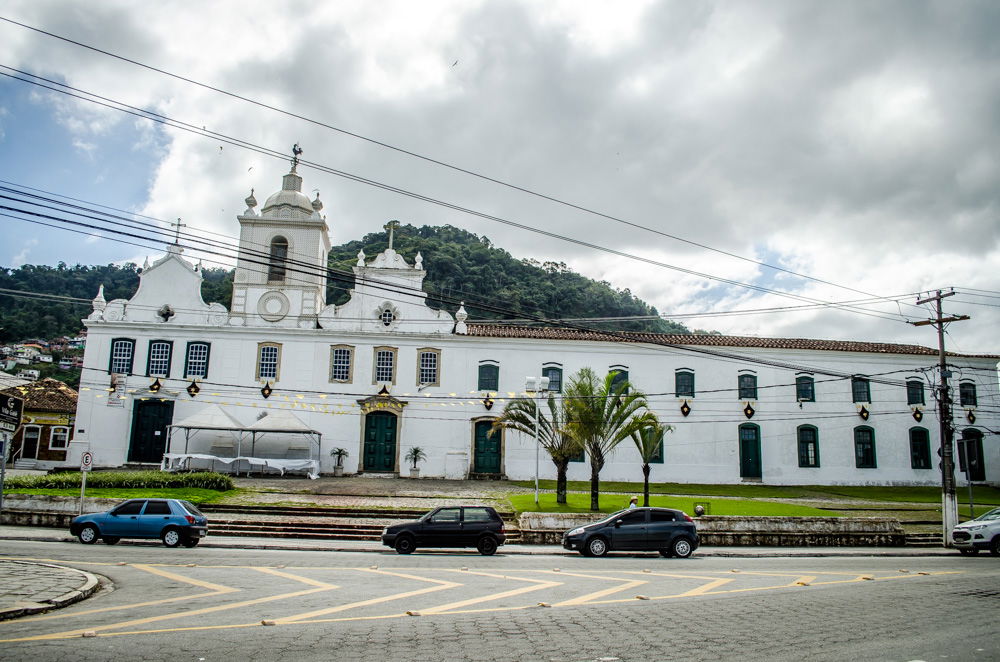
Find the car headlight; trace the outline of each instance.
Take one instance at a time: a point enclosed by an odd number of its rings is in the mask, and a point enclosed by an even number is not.
[[[583,533],[585,529],[582,527],[578,527],[568,532],[567,536],[572,536],[579,535]]]
[[[382,535],[386,535],[388,532],[388,526],[387,526],[383,528]]]
[[[988,526],[984,524],[980,524],[982,525],[975,525],[966,527],[966,530],[971,531],[978,531],[986,528]]]

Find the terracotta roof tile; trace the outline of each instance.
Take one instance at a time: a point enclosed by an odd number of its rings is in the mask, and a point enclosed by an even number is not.
[[[773,338],[737,336],[681,334],[663,334],[643,332],[627,332],[607,333],[596,331],[554,327],[532,327],[496,324],[467,324],[468,335],[479,337],[618,342],[634,342],[669,345],[707,346],[720,347],[809,350],[937,356],[938,350],[917,345],[905,344],[790,338]],[[982,358],[1000,358],[993,355],[968,355],[949,353],[950,356],[964,356]]]
[[[37,411],[64,412],[75,412],[76,408],[78,395],[76,391],[62,382],[51,378],[45,378],[38,381],[6,389],[0,392],[24,399],[24,410]]]

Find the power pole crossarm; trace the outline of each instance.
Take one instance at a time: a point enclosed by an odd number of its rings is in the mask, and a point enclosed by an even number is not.
[[[920,305],[932,302],[936,304],[935,318],[911,323],[915,326],[927,326],[932,325],[937,329],[939,349],[939,391],[938,396],[941,455],[942,487],[942,536],[944,547],[951,547],[950,535],[952,530],[958,523],[958,510],[954,471],[953,434],[951,403],[948,380],[951,372],[947,369],[944,332],[945,324],[956,321],[963,321],[971,318],[966,315],[956,315],[944,317],[942,309],[942,300],[955,294],[954,291],[943,293],[938,289],[934,295],[918,300],[916,305]]]

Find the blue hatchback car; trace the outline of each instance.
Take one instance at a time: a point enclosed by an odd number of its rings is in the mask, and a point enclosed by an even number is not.
[[[121,538],[160,538],[166,547],[194,547],[207,533],[208,519],[190,502],[176,499],[131,499],[105,512],[78,516],[71,523],[70,532],[85,544],[93,544],[100,538],[107,544],[116,544]]]

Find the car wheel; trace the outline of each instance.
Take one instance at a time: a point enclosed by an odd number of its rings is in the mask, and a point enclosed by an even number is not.
[[[200,541],[200,538],[191,537],[187,537],[183,539],[182,544],[186,548],[192,548],[198,545]]]
[[[492,536],[484,536],[477,542],[477,548],[480,554],[488,556],[494,554],[497,550],[497,542]]]
[[[120,541],[120,537],[114,536],[104,536],[102,539],[105,544],[110,545],[115,545]]]
[[[80,542],[84,544],[93,544],[97,541],[99,534],[96,527],[88,524],[81,529],[77,535]]]
[[[672,544],[670,550],[674,556],[681,558],[687,558],[693,553],[693,546],[690,539],[685,537],[678,537]]]
[[[979,550],[974,548],[959,548],[958,551],[963,555],[970,556],[977,555]]]
[[[659,550],[658,550],[660,555],[665,558],[669,558],[673,556],[672,550],[668,549],[661,549]]]
[[[997,535],[991,540],[989,548],[991,555],[996,556],[1000,556],[1000,535]]]
[[[174,548],[180,545],[182,537],[179,531],[175,528],[169,528],[162,533],[161,538],[164,545],[171,548]]]
[[[608,546],[607,542],[603,537],[595,536],[588,541],[586,545],[586,549],[589,556],[600,557],[605,555],[608,550]]]
[[[396,539],[395,548],[398,554],[405,554],[403,555],[411,554],[416,548],[413,538],[409,536],[403,536]]]

